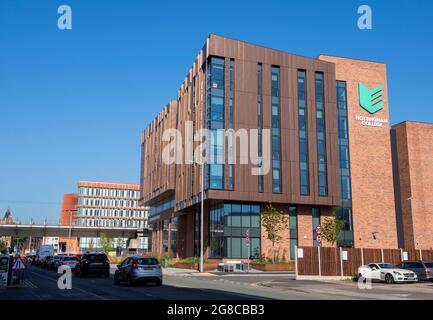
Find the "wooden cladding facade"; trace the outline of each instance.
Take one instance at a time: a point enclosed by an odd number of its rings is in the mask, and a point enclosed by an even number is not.
[[[338,206],[340,202],[338,139],[336,107],[335,65],[329,62],[295,55],[215,35],[210,35],[178,91],[177,100],[170,103],[143,133],[142,191],[144,204],[151,205],[153,201],[165,192],[174,190],[176,206],[174,211],[182,211],[198,202],[201,188],[200,164],[185,163],[187,140],[194,138],[187,134],[185,123],[192,121],[192,132],[206,127],[206,71],[208,58],[213,56],[225,59],[225,83],[224,99],[225,129],[228,129],[229,83],[230,61],[233,60],[233,130],[258,128],[258,64],[262,64],[262,99],[263,129],[272,129],[271,70],[274,65],[280,67],[280,152],[281,174],[281,193],[274,193],[272,186],[272,156],[263,154],[271,164],[271,171],[265,175],[263,192],[258,191],[258,176],[250,174],[255,166],[249,158],[248,164],[241,164],[239,138],[236,142],[235,164],[233,168],[233,190],[229,190],[227,156],[224,168],[224,186],[222,190],[208,189],[205,193],[206,199],[258,202],[286,203],[324,206]],[[301,197],[300,182],[297,78],[298,70],[306,70],[306,94],[308,153],[309,195]],[[324,83],[324,98],[327,186],[328,191],[326,196],[319,196],[315,88],[315,72],[323,73]],[[167,144],[160,141],[163,130],[168,128],[176,128],[182,133],[182,141],[176,145],[182,146],[181,153],[183,164],[165,166],[161,161],[162,148]],[[201,142],[195,140],[193,150]]]

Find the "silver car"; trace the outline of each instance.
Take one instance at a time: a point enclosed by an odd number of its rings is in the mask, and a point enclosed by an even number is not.
[[[147,257],[133,256],[125,259],[122,263],[118,265],[114,275],[114,284],[117,285],[121,283],[121,282],[125,282],[128,286],[132,286],[137,283],[141,282],[154,282],[157,286],[161,286],[163,281],[163,276],[161,266],[159,262],[156,258],[152,257]]]

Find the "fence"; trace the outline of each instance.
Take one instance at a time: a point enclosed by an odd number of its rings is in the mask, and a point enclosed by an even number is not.
[[[403,261],[420,260],[433,260],[433,250],[397,249],[349,248],[316,247],[296,247],[296,275],[297,279],[323,278],[339,278],[348,278],[357,273],[359,266],[375,262],[381,262],[385,263],[398,264]]]

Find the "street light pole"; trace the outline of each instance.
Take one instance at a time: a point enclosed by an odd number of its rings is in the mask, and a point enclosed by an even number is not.
[[[200,272],[203,272],[204,255],[203,244],[204,239],[203,235],[204,231],[204,203],[204,164],[202,160],[201,165],[201,208],[200,229]]]
[[[413,196],[410,197],[405,200],[410,201],[411,215],[412,223],[413,239],[414,245],[414,249],[416,249],[417,243],[416,241],[415,230],[414,211],[413,213],[413,200],[414,200]]]
[[[69,210],[70,220],[69,226],[68,243],[68,250],[67,255],[70,256],[71,239],[71,235],[72,221],[72,212],[73,211]]]

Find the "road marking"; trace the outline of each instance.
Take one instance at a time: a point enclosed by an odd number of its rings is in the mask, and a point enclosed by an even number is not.
[[[85,290],[80,288],[76,286],[74,286],[72,290],[76,290],[89,295],[93,296],[102,300],[110,300],[110,299],[96,294],[90,291]],[[31,273],[42,278],[47,279],[56,283],[57,283],[57,279],[53,279],[53,278],[48,276],[42,275],[38,273],[28,270],[27,272]]]

